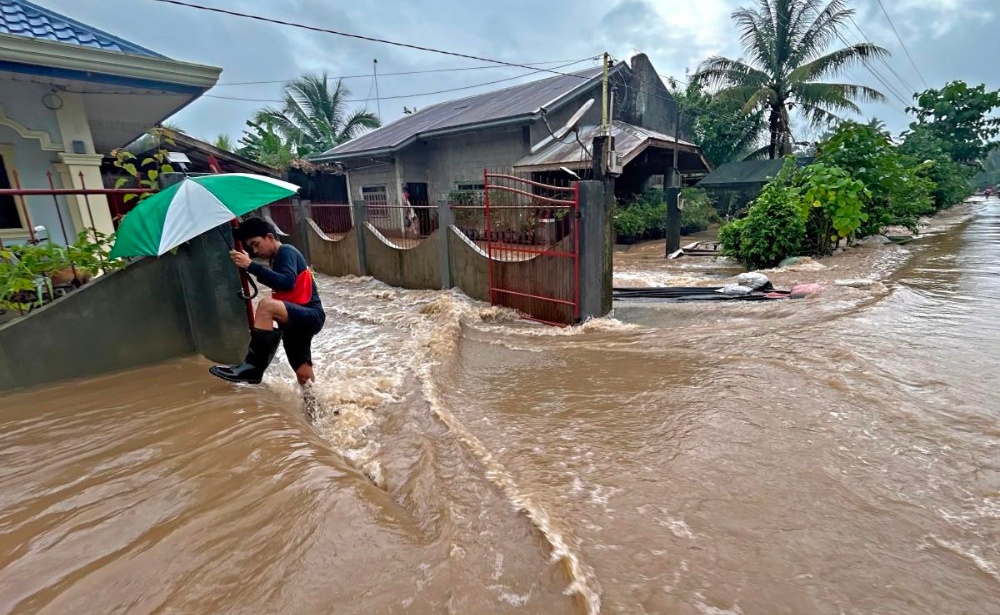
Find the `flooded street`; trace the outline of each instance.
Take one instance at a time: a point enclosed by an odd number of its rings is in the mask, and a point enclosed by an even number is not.
[[[870,289],[835,288],[801,301],[677,304],[658,311],[656,326],[637,327],[605,319],[566,331],[529,324],[453,293],[393,289],[366,279],[321,279],[328,324],[314,346],[322,414],[315,427],[305,422],[292,373],[280,352],[264,387],[235,387],[208,376],[208,363],[194,359],[5,397],[0,403],[0,613],[273,614],[451,613],[780,614],[1000,614],[1000,287],[1000,200],[974,204],[968,220],[880,254],[900,270]],[[621,278],[667,280],[672,274],[632,267]],[[716,283],[698,263],[686,274],[703,283]]]

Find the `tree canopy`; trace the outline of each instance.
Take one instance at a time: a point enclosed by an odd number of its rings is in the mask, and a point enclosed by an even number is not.
[[[732,16],[739,30],[746,58],[738,60],[714,56],[705,61],[694,76],[695,82],[719,89],[719,96],[738,101],[745,117],[759,112],[767,115],[768,154],[772,158],[791,154],[793,143],[790,115],[793,110],[800,111],[815,127],[838,120],[843,112],[861,113],[856,101],[869,102],[885,100],[880,92],[867,86],[827,81],[854,64],[889,55],[888,51],[870,42],[864,42],[828,51],[830,45],[838,35],[838,29],[849,21],[855,11],[845,8],[845,0],[833,0],[826,3],[822,0],[757,0],[756,8],[740,8]]]

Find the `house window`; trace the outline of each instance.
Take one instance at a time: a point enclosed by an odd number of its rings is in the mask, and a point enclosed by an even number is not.
[[[375,218],[388,219],[388,199],[386,186],[366,186],[361,188],[362,195],[369,218]]]
[[[481,182],[460,182],[456,184],[456,189],[452,197],[457,204],[468,205],[482,205],[484,197],[484,184]]]
[[[10,195],[0,195],[0,230],[20,230],[25,228],[20,209],[15,198]],[[13,155],[13,148],[0,146],[0,189],[12,189]]]

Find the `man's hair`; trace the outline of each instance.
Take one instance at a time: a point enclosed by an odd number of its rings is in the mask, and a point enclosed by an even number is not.
[[[241,221],[238,230],[238,236],[241,242],[245,242],[252,238],[256,237],[265,238],[269,234],[277,236],[277,232],[269,222],[259,217],[251,217]]]

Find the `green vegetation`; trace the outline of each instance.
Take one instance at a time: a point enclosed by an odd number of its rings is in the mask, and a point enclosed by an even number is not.
[[[693,142],[701,148],[707,160],[715,167],[730,162],[741,160],[754,153],[761,138],[763,126],[763,110],[757,109],[748,114],[743,113],[741,103],[731,98],[708,93],[703,85],[692,80],[684,90],[673,89],[672,94],[682,109],[681,117]]]
[[[254,129],[268,131],[274,135],[279,135],[295,156],[303,157],[324,152],[359,135],[364,131],[381,127],[381,121],[377,115],[365,109],[348,110],[348,101],[352,94],[339,78],[331,89],[327,73],[307,74],[283,85],[283,102],[279,108],[269,107],[259,110],[248,124]],[[266,164],[276,161],[258,160]]]
[[[107,255],[114,241],[114,237],[88,231],[81,232],[74,244],[65,247],[51,243],[28,244],[9,246],[0,251],[0,309],[13,309],[24,311],[35,305],[40,305],[53,296],[53,279],[58,277],[76,285],[87,281],[100,270],[110,271],[123,267],[126,263],[120,259],[108,260]]]
[[[650,239],[665,238],[667,209],[665,193],[660,189],[650,189],[619,208],[615,213],[614,222],[618,243],[630,243]],[[706,230],[710,224],[719,220],[714,207],[704,191],[696,188],[684,188],[681,193],[681,234],[690,234]]]
[[[806,226],[799,189],[794,185],[796,170],[795,161],[789,157],[778,176],[766,185],[756,200],[751,204],[746,217],[726,224],[720,231],[720,239],[725,254],[734,258],[752,268],[762,268],[773,267],[786,257],[799,254],[806,234]]]
[[[767,115],[767,123],[760,122],[760,130],[767,133],[767,153],[771,159],[792,154],[791,111],[796,108],[816,127],[836,120],[841,112],[860,112],[855,101],[879,101],[885,99],[881,93],[866,86],[829,82],[853,64],[889,55],[885,49],[868,42],[858,43],[828,52],[827,47],[836,37],[838,29],[846,28],[855,11],[844,8],[845,0],[758,0],[756,9],[742,8],[733,13],[745,52],[746,61],[714,56],[703,62],[693,79],[696,83],[721,88],[717,96],[739,102],[744,117],[760,113]]]
[[[858,234],[862,236],[877,234],[883,227],[896,225],[903,226],[915,231],[919,217],[934,212],[933,192],[935,188],[933,181],[925,175],[931,168],[902,153],[891,142],[888,134],[873,125],[844,122],[820,145],[817,161],[845,170],[851,178],[861,181],[868,192],[863,208],[866,218],[859,227]]]
[[[802,170],[799,189],[785,190],[792,201],[798,196],[801,217],[806,223],[805,244],[814,254],[825,255],[831,253],[833,247],[842,239],[852,236],[870,218],[866,211],[866,202],[870,202],[870,195],[861,181],[851,177],[850,173],[839,167],[817,162]],[[785,254],[780,260],[793,254]]]
[[[913,96],[917,104],[908,110],[915,118],[897,146],[876,118],[866,124],[848,121],[834,123],[816,146],[816,161],[798,171],[788,158],[779,177],[771,181],[751,205],[745,218],[726,225],[719,234],[725,253],[752,267],[767,267],[799,254],[828,255],[843,239],[857,239],[883,232],[886,227],[904,226],[915,232],[920,218],[959,203],[973,192],[973,178],[977,171],[1000,168],[1000,156],[997,152],[1000,120],[991,115],[1000,105],[1000,91],[989,91],[982,85],[971,87],[958,80]],[[976,180],[987,184],[992,177],[984,171]],[[753,19],[744,14],[745,23],[760,23],[758,13]],[[840,11],[835,1],[828,6]],[[777,2],[774,11],[786,4]],[[778,150],[788,151],[779,142]],[[758,32],[747,40],[757,40]]]

